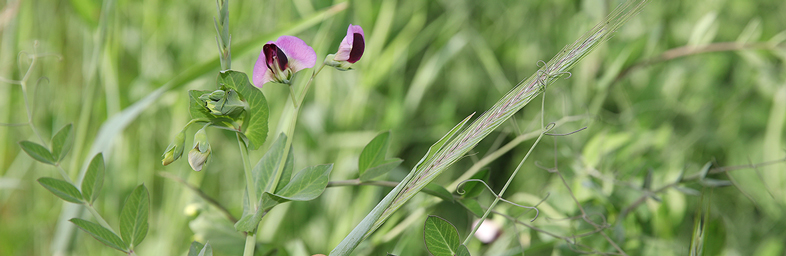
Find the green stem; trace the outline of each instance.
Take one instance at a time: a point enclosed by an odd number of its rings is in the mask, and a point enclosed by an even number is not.
[[[289,90],[290,98],[295,109],[298,109],[299,107],[299,106],[295,98],[295,93],[293,89],[292,85],[288,85]]]
[[[33,122],[32,110],[31,110],[28,98],[27,91],[27,82],[31,74],[31,72],[36,63],[38,56],[34,54],[31,58],[31,63],[27,71],[22,79],[19,83],[21,86],[28,122],[28,124],[39,139],[44,147],[48,147],[46,142],[40,134],[35,126]]]
[[[511,175],[495,199],[492,203],[488,208],[484,214],[479,220],[475,226],[465,239],[463,243],[466,247],[467,246],[471,238],[476,232],[485,220],[496,205],[502,198],[503,195],[523,165],[539,142],[546,133],[554,127],[553,125],[545,126],[545,91],[544,91],[542,96],[541,109],[541,124],[542,130],[540,134],[528,151],[517,167]]]
[[[276,175],[270,188],[267,192],[274,193],[276,189],[277,185],[281,178],[285,164],[289,154],[293,139],[295,127],[297,122],[297,118],[301,109],[304,100],[309,88],[313,81],[316,76],[320,73],[322,68],[326,65],[322,64],[319,69],[315,70],[312,74],[310,78],[305,85],[298,102],[295,102],[294,91],[290,85],[290,94],[292,98],[295,107],[291,116],[290,124],[285,134],[287,139],[282,157],[280,161]]]
[[[256,190],[253,181],[254,181],[252,173],[252,169],[249,161],[248,150],[247,146],[241,137],[239,133],[236,134],[243,164],[246,181],[247,190],[249,197],[249,204],[251,209],[256,209],[257,199]]]
[[[60,173],[67,182],[70,183],[76,187],[76,185],[70,178],[70,177],[65,171],[62,167],[59,162],[55,164]]]
[[[101,225],[106,228],[112,232],[116,234],[120,234],[119,233],[115,232],[111,226],[107,223],[95,209],[92,205],[86,203],[85,206],[88,210]]]
[[[543,136],[546,132],[548,131],[544,129],[533,145],[519,164],[502,189],[495,199],[484,214],[480,219],[473,229],[466,238],[463,243],[466,247],[467,246],[471,238],[476,232],[479,228],[482,223],[487,217],[498,202],[501,200],[502,196],[513,180],[517,173],[521,168],[523,164],[529,156],[535,147],[539,142]]]
[[[257,200],[256,189],[254,183],[251,166],[249,161],[248,150],[247,146],[241,137],[240,133],[237,133],[236,135],[240,151],[243,164],[246,181],[247,191],[248,195],[249,207],[254,212],[257,208]],[[253,256],[255,248],[256,242],[256,229],[246,233],[246,240],[244,250],[244,256]]]
[[[256,242],[256,234],[254,231],[247,233],[243,255],[246,256],[253,256],[254,254]]]
[[[312,73],[312,75],[307,83],[304,88],[299,101],[298,100],[299,104],[303,104],[302,103],[305,99],[305,97],[309,89],[312,82],[316,76],[316,75],[320,73],[321,71],[325,66],[324,62],[317,70]]]

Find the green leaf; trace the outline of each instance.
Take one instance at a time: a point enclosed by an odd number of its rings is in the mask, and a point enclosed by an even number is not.
[[[187,256],[198,256],[202,250],[202,249],[206,246],[196,241],[193,241],[190,246]]]
[[[128,248],[121,238],[114,233],[108,229],[103,227],[98,224],[85,220],[77,218],[71,218],[70,221],[102,243],[108,246],[121,251],[128,254]]]
[[[449,131],[439,140],[431,146],[424,157],[416,164],[415,169],[416,170],[420,169],[421,164],[431,161],[434,155],[441,150],[445,143],[449,141],[454,135],[460,131],[462,127],[466,124],[475,113],[467,116],[467,117],[455,126]]]
[[[72,129],[73,125],[69,124],[62,128],[53,136],[52,143],[52,154],[53,158],[58,162],[65,158],[65,157],[70,150],[73,143]]]
[[[256,194],[260,195],[264,192],[270,192],[274,184],[273,183],[283,156],[284,149],[286,145],[287,136],[282,132],[270,148],[255,166],[252,170],[252,175],[255,181],[256,190]],[[279,181],[275,187],[279,190],[283,188],[290,180],[292,176],[293,164],[293,150],[290,146],[290,151],[287,157],[287,161],[285,165]]]
[[[198,256],[212,256],[213,254],[212,248],[208,241],[197,255]]]
[[[474,181],[476,182],[466,182],[462,188],[465,192],[461,195],[463,199],[464,198],[473,198],[479,196],[486,188],[482,183]],[[470,179],[479,179],[488,182],[490,178],[490,170],[487,168],[485,168],[473,175]]]
[[[649,169],[646,175],[642,185],[642,188],[647,191],[650,191],[652,183],[653,175],[653,170],[651,169]]]
[[[700,176],[700,180],[705,178],[708,173],[711,166],[712,166],[712,162],[707,162],[702,168],[699,173]]]
[[[360,155],[358,163],[358,170],[361,177],[363,177],[367,169],[377,166],[383,163],[387,150],[389,146],[390,131],[379,134],[366,145]]]
[[[264,215],[266,211],[272,208],[278,204],[286,201],[274,197],[271,193],[265,192],[261,194],[258,206],[258,210],[250,210],[244,213],[240,220],[234,225],[237,231],[245,232],[249,232],[255,230]]]
[[[687,168],[682,168],[679,173],[677,178],[675,182],[679,183],[680,182],[683,180],[686,169]]]
[[[424,234],[424,238],[426,246],[429,252],[435,256],[453,256],[457,255],[459,248],[461,244],[457,229],[450,222],[440,217],[431,215],[425,220]]]
[[[210,119],[210,120],[218,118],[218,117],[210,113],[210,112],[203,104],[199,97],[204,94],[208,94],[212,91],[202,90],[189,90],[189,112],[193,120],[194,119]]]
[[[458,200],[458,202],[471,212],[471,213],[477,217],[481,217],[485,212],[484,210],[478,202],[477,200],[470,198],[466,198]]]
[[[705,178],[701,180],[700,179],[699,183],[704,186],[709,187],[722,187],[734,185],[731,181],[727,180],[722,180],[707,178]]]
[[[446,201],[451,202],[454,200],[452,195],[448,190],[441,186],[433,183],[430,183],[425,186],[424,191],[425,192],[432,192],[429,194],[432,194]]]
[[[458,256],[471,256],[471,255],[468,249],[465,245],[461,244],[460,245],[456,254]]]
[[[273,196],[282,199],[296,201],[307,201],[312,200],[322,194],[328,183],[329,179],[329,175],[334,164],[323,164],[325,165],[320,165],[308,167],[298,172],[287,185],[275,194]]]
[[[674,188],[678,191],[683,193],[687,195],[697,196],[702,195],[700,194],[702,193],[697,190],[691,188],[679,186],[677,186]]]
[[[55,160],[50,151],[46,148],[39,144],[33,142],[27,141],[21,141],[19,143],[21,147],[27,154],[33,158],[38,161],[46,164],[55,165]]]
[[[136,187],[128,197],[122,210],[121,209],[120,224],[120,232],[124,242],[132,248],[138,245],[145,237],[148,231],[149,199],[149,195],[146,188],[143,184]]]
[[[85,175],[81,185],[83,197],[88,204],[92,204],[97,198],[102,188],[103,182],[104,181],[105,167],[104,160],[101,152],[92,159],[88,167]]]
[[[38,181],[42,186],[57,196],[66,201],[79,204],[83,203],[81,194],[77,188],[70,183],[62,180],[51,178],[45,177],[43,178],[39,178]]]
[[[384,161],[378,165],[367,169],[365,172],[361,172],[359,179],[362,181],[368,181],[379,176],[384,174],[392,170],[400,165],[404,160],[397,158],[392,159],[388,159]]]
[[[269,111],[267,102],[264,94],[250,83],[246,74],[241,72],[229,70],[227,71],[221,71],[218,76],[217,82],[220,87],[225,87],[233,89],[239,93],[242,100],[248,103],[247,118],[243,124],[243,132],[250,141],[249,149],[257,149],[265,142],[268,131],[268,125]]]

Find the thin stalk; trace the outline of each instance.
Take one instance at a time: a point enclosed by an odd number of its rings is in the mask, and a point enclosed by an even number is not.
[[[293,89],[292,85],[288,85],[290,97],[291,100],[294,108],[297,109],[299,108],[299,106],[296,100],[294,95],[295,95],[294,89]]]
[[[286,163],[294,137],[294,132],[297,121],[297,118],[301,109],[303,101],[305,100],[305,97],[314,79],[319,73],[325,65],[323,63],[318,70],[314,71],[309,79],[306,83],[301,93],[299,101],[295,101],[294,90],[290,84],[290,95],[293,102],[294,107],[293,113],[290,118],[290,124],[285,134],[287,139],[282,157],[278,166],[278,169],[269,191],[265,191],[270,193],[274,193],[283,173],[283,169]]]
[[[247,233],[245,241],[244,251],[243,255],[246,256],[253,256],[254,254],[255,247],[256,243],[256,233],[257,232],[254,231]]]
[[[112,232],[116,234],[120,234],[119,233],[115,232],[111,226],[107,223],[95,209],[92,205],[88,204],[84,204],[85,206],[88,210],[99,223],[100,224]]]
[[[21,87],[28,120],[28,124],[39,139],[44,147],[48,147],[46,142],[40,134],[35,126],[33,122],[32,111],[29,102],[27,92],[27,82],[30,76],[31,72],[33,68],[36,63],[37,55],[33,55],[31,58],[31,63],[28,69],[23,78],[20,82]]]
[[[545,93],[544,91],[543,96],[542,106],[541,113],[542,111],[541,118],[542,129],[540,134],[534,143],[530,148],[526,154],[517,167],[511,175],[495,199],[475,226],[465,239],[463,243],[466,247],[467,246],[471,238],[476,232],[479,228],[485,219],[487,218],[491,211],[501,199],[507,189],[512,182],[516,175],[520,170],[524,163],[528,158],[540,141],[545,134],[555,126],[551,125],[548,127],[544,126],[544,118],[545,114],[544,110],[545,100]]]
[[[240,134],[238,132],[236,135],[240,151],[243,164],[246,181],[249,205],[249,209],[257,209],[257,199],[256,190],[253,182],[254,180],[253,178],[251,166],[249,161],[248,150],[247,146],[242,139]],[[256,243],[256,229],[246,233],[246,238],[244,250],[244,256],[252,256],[254,252]]]
[[[65,171],[62,167],[59,162],[55,165],[60,173],[67,182],[70,183],[76,187],[77,184],[76,184],[72,181],[70,177]]]
[[[249,203],[250,209],[256,209],[257,199],[256,190],[253,181],[254,181],[252,173],[252,169],[249,161],[248,150],[247,146],[242,139],[238,132],[236,135],[243,164],[246,181],[247,190],[249,197]]]

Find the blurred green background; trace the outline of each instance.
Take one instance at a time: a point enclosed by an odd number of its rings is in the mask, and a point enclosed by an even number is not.
[[[505,227],[498,241],[485,245],[473,240],[469,249],[477,255],[528,255],[575,255],[581,252],[610,253],[617,252],[596,228],[575,217],[582,214],[558,175],[535,165],[551,168],[556,165],[591,220],[605,225],[603,232],[630,255],[688,255],[701,195],[708,206],[703,248],[705,255],[783,255],[786,242],[786,164],[781,162],[708,175],[712,179],[732,181],[732,186],[709,188],[691,181],[649,197],[642,187],[647,179],[654,191],[676,180],[682,171],[689,177],[711,161],[714,167],[740,166],[784,159],[786,138],[786,4],[780,0],[700,0],[696,1],[652,1],[618,33],[575,67],[571,77],[548,87],[543,113],[536,99],[434,182],[446,187],[481,159],[496,152],[500,156],[489,164],[491,187],[498,191],[535,140],[519,136],[539,130],[541,113],[549,123],[563,120],[553,133],[567,133],[586,126],[586,130],[567,136],[547,137],[538,145],[504,197],[525,206],[541,203],[541,216],[531,224],[571,242],[513,224],[500,216],[491,217]],[[197,174],[182,160],[164,168],[159,156],[189,118],[187,89],[214,89],[218,65],[213,19],[216,5],[212,0],[195,1],[125,0],[102,2],[95,0],[3,0],[0,4],[0,78],[21,80],[30,64],[29,54],[49,53],[55,56],[40,58],[29,79],[33,122],[45,138],[70,122],[85,136],[62,165],[73,179],[92,150],[106,149],[108,174],[96,208],[115,228],[124,199],[137,184],[145,183],[151,194],[150,230],[137,255],[185,255],[191,240],[210,240],[219,255],[240,255],[243,239],[223,216],[184,186],[157,174],[170,173],[198,186],[237,216],[242,212],[243,172],[233,134],[215,129],[208,131],[214,154],[207,168]],[[351,72],[326,69],[316,79],[300,117],[294,143],[296,168],[335,162],[331,180],[357,179],[357,158],[364,145],[381,131],[392,131],[391,156],[406,160],[384,180],[397,180],[404,176],[436,140],[467,115],[488,109],[507,91],[537,70],[536,61],[549,59],[605,17],[620,1],[602,0],[494,1],[438,0],[327,1],[319,0],[267,1],[230,1],[233,69],[250,73],[262,45],[285,33],[301,37],[315,49],[319,60],[336,51],[349,23],[364,27],[367,51]],[[61,251],[73,255],[120,255],[79,230],[72,242],[57,243],[58,237],[69,237],[58,230],[63,203],[35,181],[39,177],[60,177],[56,169],[33,161],[16,144],[21,140],[39,141],[28,126],[0,126],[0,255],[49,255]],[[366,186],[329,188],[318,200],[279,205],[263,220],[259,239],[261,251],[276,250],[280,255],[307,255],[329,252],[390,189]],[[473,216],[454,203],[431,204],[433,196],[418,195],[354,252],[358,255],[428,255],[423,242],[423,222],[429,213],[451,220],[466,237]],[[280,118],[289,106],[287,87],[270,83],[263,88],[271,109],[269,141],[250,156],[255,163],[280,131]],[[0,88],[0,123],[27,123],[21,87],[4,83]],[[159,89],[161,94],[146,103],[143,111],[115,136],[97,137],[101,124]],[[516,216],[521,210],[502,204],[496,210]],[[493,198],[487,191],[478,199],[486,207]],[[498,151],[502,145],[510,145],[510,151]],[[520,218],[525,222],[534,217],[531,213]]]

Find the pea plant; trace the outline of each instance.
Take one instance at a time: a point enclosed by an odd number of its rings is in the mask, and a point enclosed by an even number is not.
[[[523,209],[522,215],[531,214],[534,222],[541,212],[536,206],[524,206],[504,198],[504,194],[538,143],[559,124],[547,122],[541,117],[540,128],[533,136],[537,139],[498,193],[487,185],[488,171],[470,169],[448,188],[429,184],[437,177],[471,151],[481,141],[539,96],[544,96],[540,108],[545,108],[545,92],[550,85],[562,78],[570,78],[570,69],[609,38],[644,6],[647,0],[630,0],[617,7],[609,16],[571,44],[559,51],[551,60],[539,63],[540,69],[519,83],[487,110],[478,115],[469,115],[433,144],[407,175],[400,182],[386,183],[374,180],[402,164],[403,159],[387,157],[387,151],[391,141],[391,132],[381,132],[366,144],[358,159],[358,179],[350,181],[330,181],[333,164],[327,163],[294,170],[296,158],[293,143],[299,116],[311,87],[325,68],[351,72],[354,64],[362,59],[366,45],[365,31],[358,25],[348,24],[345,35],[334,53],[319,58],[313,48],[299,37],[284,35],[264,44],[253,67],[251,76],[232,68],[232,38],[229,31],[229,0],[218,0],[215,26],[220,68],[213,81],[202,90],[187,91],[189,120],[174,137],[162,156],[162,164],[166,166],[184,157],[195,172],[218,167],[213,165],[214,151],[226,149],[212,148],[207,129],[218,129],[233,132],[243,168],[244,183],[242,212],[238,220],[226,213],[236,232],[244,236],[242,255],[247,256],[260,254],[256,236],[265,230],[260,224],[270,211],[281,204],[293,201],[310,201],[316,199],[330,186],[361,185],[379,185],[393,188],[328,255],[333,256],[349,255],[378,229],[399,209],[420,192],[434,195],[434,200],[456,201],[472,214],[480,218],[469,234],[462,238],[454,225],[437,215],[427,217],[423,224],[424,242],[430,254],[438,256],[471,255],[468,244],[490,214],[499,214],[494,208],[501,202]],[[71,222],[100,242],[127,255],[136,255],[135,250],[144,239],[149,229],[150,195],[144,184],[139,185],[126,197],[119,219],[119,229],[114,229],[92,205],[101,193],[105,172],[105,159],[101,153],[95,154],[77,180],[72,180],[60,163],[67,156],[74,142],[73,124],[66,125],[50,139],[44,139],[30,120],[29,125],[38,138],[37,142],[25,140],[18,143],[32,159],[57,167],[63,179],[41,178],[37,181],[57,197],[85,208],[96,221],[72,217]],[[282,115],[283,132],[272,136],[275,140],[268,143],[270,104],[292,104],[292,115]],[[582,212],[582,219],[594,227],[619,254],[627,254],[601,230],[607,227],[604,221],[595,221],[578,205]],[[288,86],[289,98],[268,101],[260,89],[264,86]],[[212,256],[213,249],[209,241],[193,241],[187,255]],[[487,189],[495,196],[493,202],[484,208],[474,198]],[[269,147],[260,159],[251,159],[249,151],[261,149],[267,142]],[[721,186],[721,182],[691,175],[690,179]],[[21,86],[27,104],[27,74],[21,81],[13,81]],[[215,200],[203,193],[197,194],[223,209]],[[30,70],[35,66],[38,55],[31,55]],[[186,137],[193,137],[193,144],[187,149]],[[547,169],[551,172],[560,174],[556,167]],[[193,127],[199,128],[192,135],[188,131]],[[33,118],[28,106],[28,121]],[[703,173],[711,171],[707,165]]]

